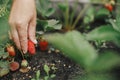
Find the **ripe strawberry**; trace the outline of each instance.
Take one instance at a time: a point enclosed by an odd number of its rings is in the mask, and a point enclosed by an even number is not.
[[[32,55],[34,55],[36,51],[35,48],[35,44],[30,40],[28,40],[28,52]]]
[[[28,64],[27,60],[23,59],[25,60],[22,60],[21,65],[23,67],[27,67],[28,65]]]
[[[46,40],[42,40],[39,42],[40,50],[43,51],[47,50],[48,46],[48,42]]]
[[[6,48],[8,53],[10,54],[8,55],[14,57],[16,55],[15,50],[13,46],[7,46],[7,48]]]
[[[109,10],[110,12],[113,11],[113,6],[110,4],[105,4],[105,8]]]
[[[11,62],[10,65],[10,70],[12,71],[16,71],[19,67],[19,63],[14,61],[15,62]]]

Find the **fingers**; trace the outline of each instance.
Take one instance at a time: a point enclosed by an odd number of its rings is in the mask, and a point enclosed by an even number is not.
[[[18,35],[18,33],[15,27],[11,27],[11,33],[10,33],[12,38],[18,49],[21,49],[20,43]]]
[[[23,52],[24,53],[28,52],[27,51],[27,46],[28,48],[27,44],[27,40],[28,42],[27,38],[28,40],[27,33],[28,24],[24,25],[18,24],[17,27],[18,35],[21,49]]]
[[[28,30],[28,36],[30,40],[36,44],[37,44],[37,41],[35,36],[36,26],[36,17],[34,17],[30,22]]]
[[[23,51],[23,53],[26,53],[27,51],[27,38],[28,40],[27,33],[28,35],[27,31],[28,33],[27,29],[28,25],[26,23],[25,25],[22,23],[18,23],[20,24],[16,23],[18,24],[9,23],[11,27],[11,32],[12,38],[16,45],[18,49]],[[11,25],[12,24],[14,25]]]

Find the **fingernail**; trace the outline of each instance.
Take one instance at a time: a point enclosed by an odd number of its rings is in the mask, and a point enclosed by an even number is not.
[[[27,51],[24,50],[22,51],[25,55]]]
[[[35,42],[33,43],[37,44],[37,40],[36,39],[32,41]]]

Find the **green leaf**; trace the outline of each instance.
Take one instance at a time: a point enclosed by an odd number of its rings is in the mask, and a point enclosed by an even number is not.
[[[58,6],[59,9],[64,12],[67,10],[68,6],[68,5],[65,4],[67,3],[59,3]]]
[[[44,80],[48,80],[49,78],[49,76],[45,76],[44,79]]]
[[[42,30],[47,31],[60,30],[62,28],[62,24],[60,24],[58,20],[52,19],[50,20],[38,20],[37,27],[38,25],[37,30],[38,31]]]
[[[39,31],[44,30],[44,27],[48,25],[48,24],[47,20],[43,20],[37,19],[37,25],[36,30]]]
[[[0,17],[0,27],[1,25],[0,34],[1,37],[0,38],[0,43],[4,41],[8,36],[8,33],[7,35],[9,28],[8,21],[7,17]]]
[[[111,74],[107,73],[99,73],[101,74],[97,73],[90,73],[88,74],[87,74],[77,79],[78,80],[115,80],[112,75],[111,77]]]
[[[86,12],[86,14],[83,20],[84,23],[87,24],[93,21],[94,21],[94,13],[95,11],[93,7],[90,7]]]
[[[4,48],[0,48],[0,58],[4,59],[8,57],[10,55],[8,53],[4,51]]]
[[[120,32],[120,16],[117,16],[116,19],[116,21],[115,21],[112,19],[107,20],[110,22],[112,26],[116,31]]]
[[[53,74],[49,76],[51,77],[49,78],[52,78],[57,77],[55,76],[57,75]]]
[[[117,31],[113,29],[111,25],[103,25],[105,26],[101,26],[93,30],[86,35],[86,39],[95,41],[96,40],[100,40],[111,41],[115,42],[119,47],[120,43],[120,34],[119,36],[120,33]]]
[[[103,19],[108,18],[108,17],[110,14],[110,13],[107,9],[103,8],[99,9],[97,12],[96,10],[95,18],[99,19]]]
[[[31,80],[35,80],[33,77]]]
[[[96,50],[92,47],[94,46],[92,46],[88,43],[89,42],[85,40],[81,33],[80,33],[76,31],[72,31],[70,32],[69,32],[65,34],[60,34],[46,35],[45,37],[48,41],[48,42],[52,44],[59,49],[66,55],[80,64],[81,64],[81,66],[87,67],[92,64],[97,57]]]
[[[9,62],[7,61],[0,61],[0,77],[1,77],[9,73]]]
[[[110,70],[116,66],[120,66],[120,56],[118,54],[110,52],[104,52],[106,53],[102,53],[95,61],[91,67],[91,70],[94,71],[105,72],[109,70]]]
[[[36,73],[36,80],[40,80],[40,71],[39,69]]]
[[[48,17],[54,13],[55,11],[55,10],[52,6],[50,1],[48,0],[36,0],[37,10],[38,14],[39,14],[44,17]]]
[[[44,66],[44,70],[47,74],[49,77],[49,73],[50,69],[49,66],[45,64]]]
[[[49,25],[45,26],[45,31],[49,31],[48,27],[49,28],[53,30],[60,30],[62,28],[62,24],[60,24],[58,20],[50,19],[52,20],[47,20],[48,24]]]

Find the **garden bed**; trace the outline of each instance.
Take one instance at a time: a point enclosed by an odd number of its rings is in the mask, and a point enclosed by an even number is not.
[[[51,70],[50,73],[50,74],[54,74],[57,76],[51,80],[74,80],[71,78],[75,78],[77,74],[78,75],[84,74],[83,73],[83,71],[78,64],[77,64],[70,59],[64,56],[62,53],[58,52],[57,53],[53,51],[54,52],[48,53],[48,51],[43,52],[42,53],[39,49],[36,54],[36,55],[33,56],[27,59],[29,63],[30,70],[28,72],[24,73],[23,73],[19,71],[21,69],[16,70],[18,71],[12,72],[12,71],[8,74],[0,78],[0,80],[30,80],[30,79],[35,77],[36,73],[36,71],[40,70],[41,72],[41,77],[44,77],[46,74],[43,68],[44,65],[46,64],[50,66],[54,66],[53,65],[57,68],[56,69],[55,71]],[[20,60],[20,56],[19,56],[15,58],[16,59],[14,60],[19,62],[23,59],[21,58]]]

